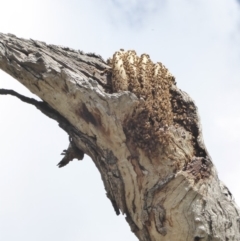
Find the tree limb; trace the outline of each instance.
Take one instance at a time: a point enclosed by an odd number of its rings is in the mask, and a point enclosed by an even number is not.
[[[0,89],[0,95],[6,95],[8,94],[16,97],[22,101],[29,104],[33,105],[38,109],[44,114],[53,119],[59,122],[61,127],[61,122],[63,125],[63,123],[69,127],[70,123],[58,113],[47,104],[46,102],[42,101],[38,101],[32,98],[27,97],[20,94],[12,90],[4,89]],[[83,159],[84,155],[83,151],[76,147],[76,145],[70,139],[70,143],[68,149],[63,151],[61,155],[64,155],[63,159],[56,165],[60,168],[66,165],[71,161],[76,158],[76,159],[81,160]]]
[[[88,54],[68,48],[48,44],[39,41],[20,39],[13,35],[0,34],[0,68],[23,84],[32,92],[41,98],[44,102],[37,102],[10,91],[5,91],[29,103],[33,104],[45,114],[56,120],[59,124],[69,135],[71,139],[71,143],[61,166],[71,161],[73,157],[83,158],[83,152],[90,156],[96,165],[101,175],[107,194],[113,205],[115,212],[119,214],[119,210],[126,215],[126,219],[135,235],[142,241],[165,240],[233,240],[240,241],[240,212],[228,190],[219,180],[214,166],[203,142],[201,127],[197,109],[192,99],[184,92],[177,88],[175,79],[161,63],[152,63],[148,55],[137,56],[134,51],[117,51],[107,64],[100,56],[93,54]],[[2,89],[0,93],[5,94]]]

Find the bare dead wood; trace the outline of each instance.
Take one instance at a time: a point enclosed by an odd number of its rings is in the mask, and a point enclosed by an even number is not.
[[[209,240],[240,240],[240,212],[226,186],[219,180],[214,166],[203,142],[200,122],[196,106],[190,97],[184,92],[177,88],[173,77],[161,63],[153,64],[147,55],[143,55],[139,58],[133,51],[126,52],[122,51],[117,52],[108,64],[99,56],[95,54],[88,54],[68,48],[48,44],[39,41],[20,39],[13,35],[0,34],[0,68],[23,84],[32,92],[43,100],[39,101],[22,96],[11,90],[0,90],[0,94],[11,94],[25,102],[34,105],[47,116],[56,120],[63,129],[69,134],[71,142],[65,156],[58,166],[63,166],[74,158],[83,159],[83,152],[90,156],[96,165],[101,175],[107,194],[117,214],[124,213],[131,229],[141,241],[170,240],[188,241]]]

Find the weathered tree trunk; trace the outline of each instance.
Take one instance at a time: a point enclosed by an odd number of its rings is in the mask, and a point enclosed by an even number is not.
[[[108,64],[99,56],[95,54],[88,54],[68,48],[45,44],[39,41],[20,39],[13,35],[0,34],[0,68],[12,76],[44,101],[40,102],[23,96],[11,90],[0,89],[0,94],[11,94],[26,102],[35,106],[47,116],[56,120],[61,128],[69,134],[70,144],[68,149],[64,151],[64,158],[59,164],[60,168],[75,158],[82,160],[84,153],[90,156],[101,174],[107,194],[117,215],[121,212],[126,215],[126,219],[135,235],[142,241],[159,241],[240,240],[240,212],[232,198],[231,194],[218,178],[217,173],[203,142],[199,118],[195,104],[187,94],[176,87],[174,78],[161,63],[153,64],[147,55],[137,56],[134,51],[119,51],[109,60]]]

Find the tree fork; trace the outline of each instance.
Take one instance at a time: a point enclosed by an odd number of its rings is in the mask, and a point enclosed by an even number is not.
[[[100,56],[93,53],[87,53],[38,41],[21,39],[11,34],[0,34],[0,68],[27,87],[31,91],[43,100],[38,101],[21,95],[11,90],[0,90],[0,94],[10,94],[36,107],[44,114],[58,122],[60,127],[67,132],[70,138],[69,148],[63,152],[64,156],[58,167],[63,166],[75,158],[81,160],[84,153],[90,156],[98,169],[103,180],[107,196],[111,201],[116,214],[124,213],[132,231],[141,241],[170,240],[184,241],[213,240],[227,240],[240,241],[240,211],[227,188],[218,178],[216,170],[203,142],[201,127],[197,109],[191,98],[184,92],[177,88],[175,79],[161,63],[152,63],[149,56],[145,54],[138,57],[135,51],[128,51],[120,50],[106,63]]]

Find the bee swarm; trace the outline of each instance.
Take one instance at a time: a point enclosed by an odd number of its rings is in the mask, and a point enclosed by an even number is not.
[[[173,124],[173,114],[171,104],[171,97],[169,89],[175,82],[174,78],[163,64],[159,62],[155,64],[151,61],[149,55],[143,54],[139,57],[134,50],[127,51],[121,50],[113,54],[113,58],[108,60],[108,62],[112,70],[112,86],[113,92],[130,91],[135,94],[138,98],[142,100],[134,111],[131,117],[127,118],[124,124],[125,134],[135,145],[144,150],[149,154],[154,154],[159,144],[166,145],[170,137],[168,131],[168,127]]]

